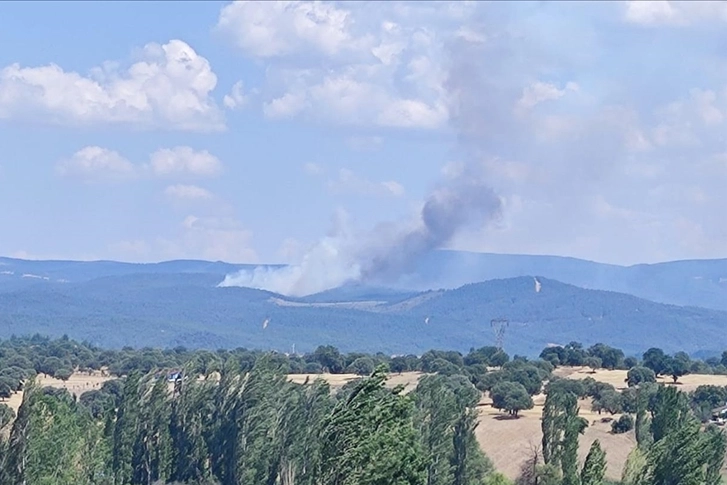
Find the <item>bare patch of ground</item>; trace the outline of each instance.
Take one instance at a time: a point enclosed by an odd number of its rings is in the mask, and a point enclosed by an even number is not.
[[[627,371],[623,370],[613,370],[599,369],[594,372],[590,368],[584,367],[562,367],[555,370],[554,375],[567,378],[576,379],[583,379],[590,377],[598,381],[611,384],[618,389],[623,389],[627,387],[626,379],[627,377]],[[701,385],[706,385],[727,386],[727,376],[723,375],[710,375],[692,374],[679,377],[676,385],[683,391],[690,392],[694,390]],[[661,376],[657,378],[657,382],[669,385],[673,385],[673,379],[669,376]]]
[[[362,301],[340,302],[301,302],[291,301],[279,298],[271,297],[269,300],[279,306],[290,307],[325,307],[370,310],[378,306],[385,305],[386,301]]]
[[[312,382],[318,377],[324,380],[331,386],[332,390],[336,390],[349,382],[363,377],[355,374],[334,374],[324,373],[322,374],[289,374],[288,379],[292,382],[302,384],[307,381]],[[420,378],[426,374],[419,372],[404,372],[399,374],[391,373],[386,383],[387,387],[392,388],[401,385],[405,385],[403,393],[408,393],[415,389]]]
[[[39,374],[36,378],[36,383],[43,387],[49,386],[63,389],[67,389],[70,393],[80,397],[84,392],[100,388],[103,383],[114,378],[99,372],[95,372],[91,374],[85,373],[75,373],[66,381],[53,378],[43,374]],[[23,391],[12,394],[9,400],[4,402],[16,413],[23,399]]]
[[[541,419],[545,396],[542,394],[534,397],[535,405],[534,409],[522,411],[517,419],[502,419],[504,414],[491,407],[491,400],[485,396],[480,404],[480,422],[476,432],[477,439],[482,449],[493,462],[497,470],[513,480],[517,477],[526,461],[541,447]],[[616,419],[620,416],[599,415],[590,411],[590,401],[580,401],[580,415],[589,421],[589,426],[579,440],[579,459],[583,462],[593,441],[598,439],[606,452],[608,461],[607,478],[619,480],[623,466],[629,453],[636,443],[633,433],[614,435],[610,433],[610,423],[602,423],[600,418],[609,417]]]

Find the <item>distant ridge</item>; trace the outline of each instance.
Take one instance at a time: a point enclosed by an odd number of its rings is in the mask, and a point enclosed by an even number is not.
[[[553,274],[588,285],[629,286],[644,280],[646,291],[717,300],[723,290],[717,279],[724,261],[640,266],[634,276],[628,268],[606,266],[567,258],[463,254],[439,251],[423,261],[421,271],[396,282],[399,288],[415,287],[428,281],[435,290],[419,291],[353,284],[297,299],[257,289],[216,287],[226,274],[253,266],[201,261],[175,261],[143,265],[109,262],[44,262],[0,259],[0,337],[37,332],[53,336],[67,335],[105,346],[251,347],[286,351],[294,345],[302,352],[321,344],[333,344],[344,350],[379,351],[390,353],[420,353],[431,348],[467,349],[495,342],[488,322],[493,318],[508,318],[513,322],[504,338],[507,352],[534,356],[548,343],[565,343],[575,340],[590,344],[602,341],[636,354],[646,345],[662,346],[666,351],[710,352],[727,347],[727,311],[662,304],[620,292],[586,289],[559,281]],[[698,270],[707,278],[694,281],[688,276]],[[465,280],[477,277],[489,280],[472,283]],[[467,283],[451,289],[458,279]],[[542,286],[536,292],[535,275]],[[701,292],[699,285],[712,280]]]

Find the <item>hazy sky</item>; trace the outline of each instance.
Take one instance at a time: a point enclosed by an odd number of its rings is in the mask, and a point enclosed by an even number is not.
[[[617,263],[727,256],[727,2],[620,2],[535,2],[459,3],[171,2],[2,2],[0,8],[0,250],[2,256],[150,261],[177,258],[200,258],[241,262],[297,262],[310,246],[345,221],[363,231],[381,222],[408,221],[420,211],[427,193],[464,164],[478,164],[503,205],[498,217],[458,233],[449,247],[476,251],[557,254]],[[463,140],[462,118],[475,142]]]

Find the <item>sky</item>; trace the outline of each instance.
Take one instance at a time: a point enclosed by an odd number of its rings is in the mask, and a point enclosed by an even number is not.
[[[497,197],[497,206],[458,222],[453,233],[430,241],[437,246],[468,251],[562,255],[619,264],[727,256],[727,2],[381,2],[208,2],[2,2],[0,11],[0,255],[36,259],[110,259],[141,262],[191,258],[247,263],[300,263],[326,239],[397,245],[397,237],[381,237],[381,230],[421,224],[427,202],[445,189],[457,192],[472,173]]]

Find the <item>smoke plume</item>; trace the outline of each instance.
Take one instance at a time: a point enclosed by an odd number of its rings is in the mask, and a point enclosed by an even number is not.
[[[220,286],[243,286],[263,289],[291,296],[302,296],[334,288],[349,282],[383,284],[395,282],[397,278],[412,270],[417,261],[427,252],[444,247],[463,229],[472,224],[481,227],[499,214],[501,207],[500,199],[490,185],[482,157],[487,151],[484,146],[497,137],[497,121],[487,117],[495,115],[498,110],[482,104],[483,92],[486,87],[477,64],[473,64],[480,41],[460,39],[449,49],[451,60],[448,78],[444,86],[447,91],[451,126],[458,135],[457,151],[465,158],[454,174],[450,173],[439,181],[426,199],[420,213],[412,220],[397,224],[383,223],[364,233],[353,233],[343,224],[321,241],[305,256],[300,264],[278,269],[260,268],[227,276]]]

